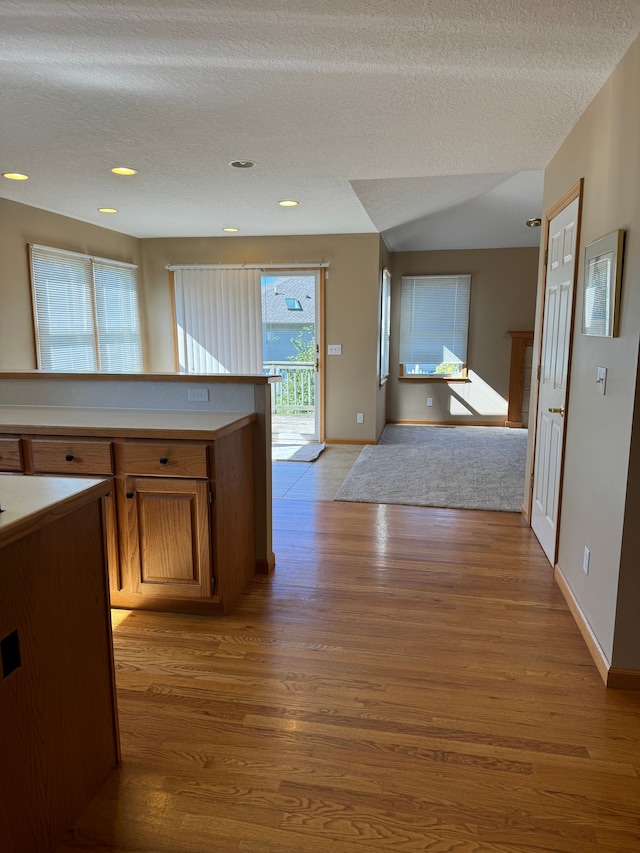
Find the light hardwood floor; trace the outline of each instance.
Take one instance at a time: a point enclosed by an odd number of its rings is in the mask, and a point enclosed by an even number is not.
[[[123,760],[57,853],[112,851],[119,853],[370,853],[401,851],[473,853],[616,853],[640,850],[640,693],[605,690],[535,538],[518,514],[382,506],[282,498],[274,501],[274,536],[278,567],[272,577],[258,577],[226,618],[115,612],[115,638]]]

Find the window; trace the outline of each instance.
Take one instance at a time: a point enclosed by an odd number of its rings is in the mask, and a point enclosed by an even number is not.
[[[137,266],[41,246],[31,245],[30,251],[38,368],[56,371],[92,371],[133,372],[142,370],[141,339],[137,287]]]
[[[391,277],[388,269],[383,269],[381,280],[380,307],[379,374],[380,384],[383,384],[388,378],[390,372],[389,365],[390,325],[390,302],[391,296],[390,289]]]
[[[467,346],[469,318],[470,276],[466,275],[449,276],[406,276],[402,278],[400,341],[400,376],[404,378],[438,378],[455,379],[466,378]]]
[[[285,298],[285,304],[288,310],[293,311],[302,311],[302,304],[298,299],[294,298]]]

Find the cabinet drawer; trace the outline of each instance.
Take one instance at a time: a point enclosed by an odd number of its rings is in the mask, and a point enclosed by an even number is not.
[[[0,471],[22,471],[23,468],[20,441],[18,438],[0,438]]]
[[[34,472],[39,473],[58,473],[82,475],[87,474],[98,474],[107,475],[113,473],[113,465],[111,445],[109,441],[69,440],[60,439],[54,440],[32,439],[31,443]]]
[[[207,458],[205,445],[181,444],[164,444],[160,442],[132,442],[121,445],[119,466],[127,476],[152,476],[198,478],[207,478]]]

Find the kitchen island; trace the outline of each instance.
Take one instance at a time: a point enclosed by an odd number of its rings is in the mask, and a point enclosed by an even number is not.
[[[0,710],[0,837],[3,849],[25,853],[45,853],[52,851],[120,759],[106,563],[104,503],[112,491],[111,480],[0,475]]]
[[[26,474],[63,474],[114,477],[114,490],[108,505],[108,561],[112,604],[117,607],[218,615],[226,614],[256,572],[267,573],[275,567],[271,527],[271,384],[280,377],[220,375],[59,373],[39,371],[0,372],[0,471]]]

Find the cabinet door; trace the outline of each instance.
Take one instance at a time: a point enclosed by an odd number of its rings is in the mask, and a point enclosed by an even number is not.
[[[20,442],[19,438],[0,438],[0,471],[18,472],[23,470]]]
[[[190,598],[209,598],[212,594],[209,494],[210,489],[208,481],[130,478],[125,481],[127,562],[129,566],[132,592],[153,597]]]

